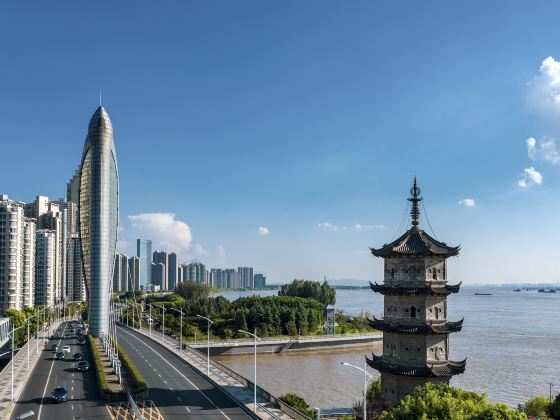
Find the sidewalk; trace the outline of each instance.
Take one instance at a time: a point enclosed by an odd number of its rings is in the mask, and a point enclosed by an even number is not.
[[[31,338],[29,342],[24,345],[0,373],[0,419],[8,419],[13,407],[12,394],[12,363],[13,365],[13,400],[17,400],[27,381],[31,372],[32,372],[44,349],[44,342],[50,338],[49,331],[55,331],[64,319],[51,324],[47,331],[39,331],[38,338]],[[29,355],[29,363],[28,360],[28,353]]]
[[[235,400],[244,405],[251,411],[253,410],[254,394],[252,383],[247,386],[227,372],[211,359],[210,375],[210,379],[218,385]],[[198,352],[188,347],[181,352],[179,350],[179,344],[166,336],[164,342],[161,341],[161,334],[153,333],[151,337],[147,331],[135,329],[135,331],[164,346],[184,360],[192,366],[205,377],[207,373],[206,357]],[[297,419],[297,416],[290,416],[259,395],[259,389],[257,395],[257,410],[256,415],[260,418],[266,420],[276,419],[285,420]],[[241,375],[236,375],[241,379]],[[127,328],[125,324],[123,327]]]

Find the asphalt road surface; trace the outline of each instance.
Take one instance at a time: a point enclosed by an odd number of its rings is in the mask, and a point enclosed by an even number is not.
[[[181,418],[185,416],[204,419],[248,419],[252,418],[227,395],[221,389],[216,387],[202,375],[167,349],[137,333],[126,328],[118,327],[117,332],[119,342],[142,374],[149,389],[149,399],[152,399],[165,419]]]
[[[78,346],[76,338],[56,338],[48,341],[48,346],[42,350],[41,356],[30,376],[12,412],[12,418],[29,411],[34,411],[35,415],[28,418],[32,420],[101,419],[110,419],[109,413],[99,395],[93,363],[88,344]],[[56,386],[64,386],[68,392],[68,401],[60,403],[52,403],[51,394]],[[84,360],[88,361],[90,368],[88,372],[80,372],[75,369],[78,362],[74,362],[72,357],[74,353],[81,353]],[[65,345],[69,345],[71,350],[66,354],[66,360],[54,360],[55,352],[51,350],[52,344],[56,344],[59,350]],[[68,332],[68,322],[61,324],[60,330]],[[71,337],[75,337],[75,333],[69,333]]]

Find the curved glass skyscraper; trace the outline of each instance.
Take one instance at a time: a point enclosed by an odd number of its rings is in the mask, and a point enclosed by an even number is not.
[[[118,173],[112,126],[109,115],[101,105],[92,116],[89,125],[80,167],[79,213],[82,258],[89,308],[89,325],[90,333],[94,336],[98,336],[103,332],[107,332],[110,297],[117,235],[118,213]]]

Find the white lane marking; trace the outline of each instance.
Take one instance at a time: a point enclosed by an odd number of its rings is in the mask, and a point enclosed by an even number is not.
[[[161,378],[162,377],[161,374],[158,373],[158,376]],[[165,382],[165,381],[164,380],[164,382]]]
[[[53,369],[55,360],[56,360],[54,356],[53,358],[45,386],[43,392],[39,410],[38,413],[37,420],[40,420],[41,416],[42,409],[45,397],[46,392],[50,379],[51,374]],[[66,324],[64,324],[63,332],[62,337],[64,334],[64,332],[66,328]],[[57,346],[58,348],[62,339],[60,337]]]
[[[74,410],[74,406],[73,405],[71,406],[72,410]]]
[[[166,384],[167,384],[167,381],[165,380],[162,381]]]
[[[173,365],[154,349],[149,345],[143,342],[136,336],[121,328],[118,328],[123,332],[129,335],[139,341],[152,351],[166,363],[171,367],[192,386],[209,402],[223,415],[226,419],[231,420],[213,401],[201,390],[181,372]],[[186,405],[185,407],[189,413],[191,411]]]

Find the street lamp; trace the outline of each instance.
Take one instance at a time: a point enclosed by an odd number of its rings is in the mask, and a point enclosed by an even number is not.
[[[153,321],[152,316],[152,305],[148,303],[144,303],[149,307],[149,330],[150,338],[152,335],[152,325]]]
[[[154,303],[154,306],[161,308],[163,311],[163,317],[162,315],[163,320],[162,333],[162,343],[164,342],[165,324],[165,314],[166,308],[164,306],[156,305]]]
[[[237,330],[241,333],[249,335],[253,337],[254,339],[254,411],[256,414],[257,408],[257,399],[256,395],[257,381],[257,365],[256,361],[257,347],[257,339],[258,341],[262,340],[256,335],[256,328],[254,329],[255,333],[251,333],[243,330]]]
[[[210,327],[213,322],[210,318],[200,315],[195,315],[198,317],[204,319],[208,322],[207,327],[207,375],[209,378],[210,358],[209,354],[210,336]]]
[[[351,367],[361,371],[364,373],[364,387],[363,408],[363,412],[364,420],[367,420],[367,377],[368,375],[370,379],[374,379],[373,375],[369,374],[366,369],[367,369],[367,365],[365,360],[364,363],[364,367],[363,369],[361,368],[346,362],[341,362],[342,365]]]
[[[171,311],[174,311],[180,313],[180,352],[182,353],[183,348],[182,345],[182,335],[183,337],[182,331],[183,321],[182,321],[184,313],[180,310],[174,308],[170,308]]]

